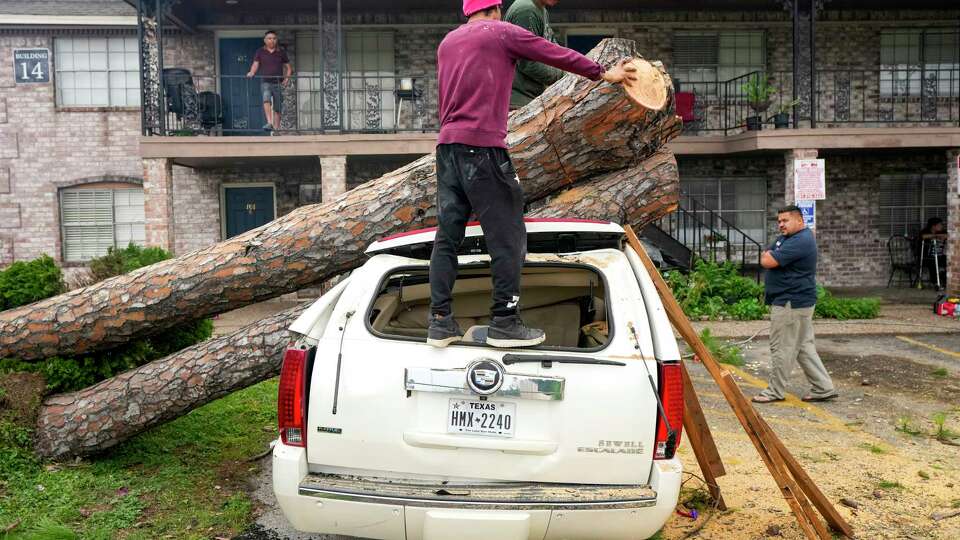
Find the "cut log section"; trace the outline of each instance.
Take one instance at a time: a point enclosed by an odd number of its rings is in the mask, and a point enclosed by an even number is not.
[[[363,249],[376,238],[435,223],[435,158],[432,154],[348,192],[328,203],[300,208],[264,226],[212,246],[37,303],[0,313],[0,356],[30,360],[107,348],[165,329],[182,322],[220,313],[316,284],[363,264]],[[578,181],[639,164],[656,153],[679,132],[681,124],[669,106],[658,112],[637,105],[621,87],[567,75],[527,106],[511,115],[507,140],[528,201],[537,201]],[[638,57],[634,41],[610,38],[590,52],[600,62],[609,66],[625,57]],[[652,65],[661,77],[657,78],[672,105],[672,83],[659,62]],[[674,204],[649,200],[643,211],[657,217]],[[580,212],[578,205],[571,205],[570,212]]]

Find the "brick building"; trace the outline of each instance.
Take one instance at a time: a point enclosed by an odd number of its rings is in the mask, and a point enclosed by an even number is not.
[[[445,33],[462,22],[458,2],[431,0],[404,2],[285,0],[142,0],[6,0],[0,4],[0,55],[14,64],[0,71],[0,264],[49,253],[70,268],[127,241],[163,246],[181,254],[247,230],[299,206],[324,200],[432,150],[437,132],[435,50]],[[634,39],[646,58],[662,60],[677,83],[679,113],[685,116],[685,133],[671,144],[679,162],[684,201],[680,219],[665,220],[659,227],[698,253],[719,251],[746,263],[776,233],[774,208],[793,200],[793,160],[815,157],[825,159],[827,197],[816,205],[821,281],[832,286],[885,285],[889,272],[888,239],[895,235],[915,235],[926,219],[938,215],[948,220],[952,253],[960,253],[960,192],[957,175],[960,134],[960,11],[953,2],[918,0],[905,6],[885,0],[798,0],[718,0],[696,11],[677,1],[596,0],[573,8],[563,3],[550,13],[560,43],[586,51],[606,35]],[[285,90],[283,120],[271,137],[263,133],[258,84],[243,77],[264,30],[275,29],[294,66],[294,80]],[[748,129],[747,87],[758,78],[774,91],[759,130]],[[960,256],[951,258],[950,285],[960,290]]]

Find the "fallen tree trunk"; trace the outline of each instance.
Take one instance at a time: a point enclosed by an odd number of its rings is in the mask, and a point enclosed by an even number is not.
[[[177,323],[216,314],[291,292],[350,270],[363,262],[365,247],[376,238],[434,223],[435,159],[430,154],[398,170],[363,185],[326,204],[302,207],[266,225],[212,246],[37,303],[0,313],[0,356],[30,360],[107,348],[171,327]],[[679,131],[680,121],[673,114],[671,81],[659,64],[654,64],[670,105],[659,112],[649,111],[630,99],[623,87],[568,75],[527,106],[511,115],[508,142],[528,201],[536,201],[576,181],[637,164],[652,155]],[[591,54],[607,66],[626,56],[637,56],[633,41],[615,39],[603,41]],[[669,208],[652,200],[648,207],[652,216]]]
[[[279,371],[283,351],[288,341],[287,328],[306,306],[301,304],[266,319],[255,322],[227,336],[209,340],[76,392],[49,397],[44,401],[38,416],[35,447],[39,455],[50,458],[92,454],[109,448],[151,427],[173,419],[215,399],[276,375]],[[527,215],[534,217],[571,217],[614,220],[626,223],[645,224],[676,203],[679,191],[679,181],[676,163],[671,153],[660,152],[644,163],[632,168],[603,174],[546,199]]]

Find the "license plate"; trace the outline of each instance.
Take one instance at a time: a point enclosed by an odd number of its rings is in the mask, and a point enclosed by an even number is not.
[[[516,420],[516,404],[512,403],[472,400],[450,399],[447,420],[448,433],[463,433],[499,437],[513,437]]]

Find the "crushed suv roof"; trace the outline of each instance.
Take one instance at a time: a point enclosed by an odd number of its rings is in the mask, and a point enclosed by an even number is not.
[[[624,234],[623,228],[618,224],[607,221],[575,219],[540,218],[525,218],[525,222],[528,238],[528,253],[566,253],[605,248],[619,248]],[[365,252],[369,255],[387,253],[421,259],[429,259],[437,227],[431,227],[395,234],[381,239],[372,243]],[[459,250],[460,255],[487,253],[482,231],[479,222],[473,221],[467,224],[464,241]]]

